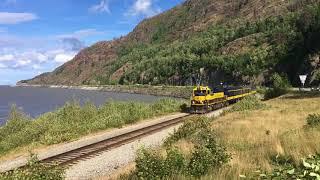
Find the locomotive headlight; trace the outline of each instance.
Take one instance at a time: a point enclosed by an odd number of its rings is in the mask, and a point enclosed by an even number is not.
[[[191,104],[195,104],[195,101],[193,100],[192,99]]]

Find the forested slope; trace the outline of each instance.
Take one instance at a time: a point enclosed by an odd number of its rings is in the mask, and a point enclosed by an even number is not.
[[[44,74],[27,81],[21,82],[32,84],[56,84],[75,85],[88,84],[92,85],[113,84],[160,84],[183,85],[192,83],[192,77],[198,73],[200,68],[205,68],[204,78],[208,83],[213,84],[223,81],[232,84],[268,84],[272,74],[277,73],[287,77],[293,85],[298,84],[298,74],[304,73],[311,75],[309,81],[314,84],[318,83],[320,79],[319,67],[320,63],[319,57],[320,39],[320,8],[318,0],[189,0],[168,11],[143,21],[130,33],[126,36],[113,41],[103,41],[83,50],[71,61],[58,68],[53,72]]]

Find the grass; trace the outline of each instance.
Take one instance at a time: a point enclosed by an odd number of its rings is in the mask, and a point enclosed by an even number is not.
[[[260,174],[272,175],[276,174],[280,171],[279,177],[289,177],[288,172],[295,168],[297,175],[305,170],[301,168],[302,158],[306,158],[320,153],[320,125],[318,125],[318,115],[320,112],[320,98],[319,94],[305,93],[294,92],[272,100],[261,102],[252,97],[244,99],[241,103],[235,104],[233,108],[222,116],[215,119],[192,119],[186,123],[167,139],[163,147],[154,154],[161,154],[170,147],[174,147],[187,158],[185,162],[190,162],[189,157],[199,150],[201,143],[200,134],[207,134],[207,126],[214,135],[216,143],[226,148],[226,153],[231,155],[230,162],[216,167],[211,166],[206,173],[201,173],[201,179],[237,179],[253,177],[258,180]],[[198,179],[199,177],[190,176],[191,171],[187,169],[188,172],[180,172],[171,175],[165,179]],[[195,162],[204,162],[207,154],[201,154],[199,161]],[[125,179],[136,179],[129,176],[119,176]],[[139,172],[139,168],[133,168],[133,172]],[[252,107],[257,104],[259,108]],[[148,163],[148,158],[144,160]],[[126,169],[126,174],[130,171]],[[309,125],[312,120],[312,126]],[[313,172],[309,168],[308,171]],[[149,169],[149,166],[144,167]],[[204,164],[198,163],[202,166]]]
[[[235,112],[227,114],[212,123],[212,127],[221,138],[222,144],[226,146],[228,151],[232,154],[232,159],[230,163],[223,168],[206,176],[204,179],[210,179],[214,177],[216,179],[238,179],[240,174],[247,175],[257,170],[266,171],[271,171],[276,165],[275,159],[286,158],[295,164],[299,164],[302,157],[306,157],[310,154],[315,154],[320,151],[320,126],[311,128],[306,126],[308,114],[320,113],[320,98],[317,96],[299,96],[295,93],[284,97],[265,102],[269,108],[250,111],[245,113]]]
[[[76,102],[71,102],[56,110],[57,111],[47,113],[33,120],[17,110],[17,108],[13,107],[8,121],[6,125],[0,128],[0,155],[3,156],[21,149],[27,149],[24,147],[38,147],[46,145],[56,144],[73,140],[86,135],[108,129],[113,128],[119,128],[127,124],[135,123],[144,119],[179,111],[184,101],[171,99],[162,99],[152,104],[129,102],[109,102],[98,108],[91,103],[87,103],[82,107]]]
[[[59,167],[55,165],[41,164],[38,159],[35,155],[31,154],[30,158],[25,168],[16,169],[12,171],[1,173],[0,174],[0,179],[3,180],[18,180],[16,179],[23,180],[45,180],[43,179],[52,180],[60,180],[65,179],[65,172],[64,174],[65,169],[61,167]]]

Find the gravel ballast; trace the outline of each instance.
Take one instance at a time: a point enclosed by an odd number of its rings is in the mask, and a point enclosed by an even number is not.
[[[79,162],[79,163],[69,168],[66,172],[66,178],[71,180],[86,179],[90,179],[102,177],[106,177],[114,172],[120,168],[134,161],[136,152],[142,147],[156,147],[163,143],[164,139],[169,136],[169,134],[174,132],[174,129],[178,128],[181,124],[174,126],[151,135],[141,138],[141,139],[119,147],[103,153],[100,155],[88,160]]]
[[[167,137],[174,132],[174,130],[181,126],[182,123],[176,125],[140,139],[102,153],[94,157],[86,159],[71,166],[66,170],[66,179],[106,179],[115,172],[126,166],[134,161],[136,153],[141,147],[159,147]],[[49,147],[44,151],[34,151],[37,153],[40,160],[46,158],[90,144],[128,132],[137,129],[176,118],[188,115],[184,113],[177,113],[175,114],[169,115],[148,120],[141,122],[141,123],[103,133],[104,132],[94,135],[88,136],[76,141],[70,143],[66,143]],[[23,165],[27,162],[28,157],[23,156],[0,163],[0,172],[7,171]],[[224,109],[221,109],[205,115],[208,117],[215,117],[220,115]]]
[[[178,113],[155,118],[147,120],[141,121],[141,123],[136,124],[125,127],[120,129],[108,130],[105,132],[100,132],[100,133],[87,136],[75,141],[67,143],[59,144],[48,147],[44,149],[32,150],[38,156],[39,160],[45,159],[62,153],[88,145],[107,139],[126,133],[132,131],[155,124],[166,121],[176,118],[186,116],[186,113]],[[15,158],[11,158],[7,160],[0,163],[0,173],[14,169],[25,165],[29,158],[28,154],[17,156]]]
[[[181,123],[177,125],[161,131],[145,137],[130,143],[108,151],[101,154],[93,158],[80,162],[69,168],[66,172],[66,178],[70,180],[75,180],[82,179],[80,180],[93,179],[108,179],[114,172],[118,172],[121,168],[126,166],[134,161],[136,156],[136,152],[142,147],[148,148],[149,147],[157,147],[161,145],[165,139],[173,133],[175,129],[179,128],[183,124]],[[221,109],[210,113],[205,115],[208,117],[216,117],[220,115],[225,109]]]

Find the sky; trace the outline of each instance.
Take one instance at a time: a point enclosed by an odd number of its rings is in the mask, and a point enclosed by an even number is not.
[[[81,0],[0,0],[0,85],[14,85],[17,81],[31,78],[44,72],[49,72],[53,70],[57,67],[70,60],[82,49],[95,43],[102,40],[110,40],[128,34],[141,20],[151,17],[182,3],[185,0]]]

